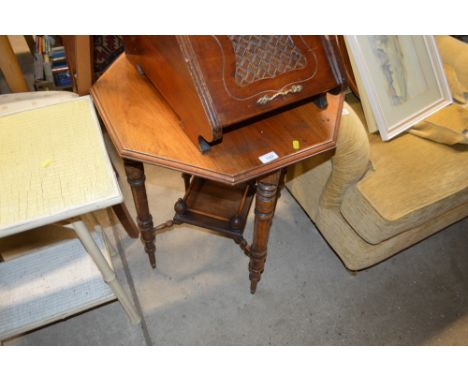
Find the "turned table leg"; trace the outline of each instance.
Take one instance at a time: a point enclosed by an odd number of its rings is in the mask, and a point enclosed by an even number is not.
[[[148,202],[145,185],[145,181],[144,168],[142,163],[126,159],[124,159],[124,164],[128,182],[130,184],[132,192],[137,213],[137,221],[146,253],[148,254],[149,260],[152,267],[156,269],[156,262],[155,253],[156,251],[154,227],[152,217],[149,211],[149,207]]]
[[[187,191],[189,187],[192,176],[191,175],[186,173],[182,173],[182,177],[184,181],[185,192],[186,191]]]
[[[278,185],[281,175],[281,171],[276,172],[258,180],[257,185],[255,208],[255,216],[253,238],[250,254],[249,271],[249,278],[251,282],[250,293],[255,294],[257,283],[260,281],[262,272],[263,272],[267,254],[267,246],[269,233],[275,209],[278,191]]]

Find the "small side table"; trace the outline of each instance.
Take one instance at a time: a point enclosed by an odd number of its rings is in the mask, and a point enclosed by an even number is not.
[[[256,183],[254,231],[252,245],[248,247],[239,235],[240,245],[247,249],[250,259],[249,267],[250,289],[254,294],[263,271],[266,258],[268,237],[274,213],[282,171],[289,165],[334,148],[343,104],[343,94],[327,95],[328,107],[322,110],[309,102],[253,122],[223,135],[223,141],[203,154],[192,143],[184,133],[178,118],[157,91],[144,76],[140,75],[123,53],[92,87],[91,92],[97,109],[119,154],[123,158],[126,172],[136,206],[138,225],[151,265],[156,267],[155,250],[155,230],[146,195],[143,162],[179,171],[185,174],[186,186],[190,187],[188,179],[191,174],[195,181],[199,178],[231,186],[249,182]],[[190,222],[191,217],[184,213],[184,208],[180,208],[174,222]],[[223,214],[215,214],[205,209],[200,215],[224,219]],[[261,162],[265,154],[269,154],[272,160]],[[184,202],[193,200],[187,193]],[[201,212],[192,205],[191,210]],[[205,227],[209,224],[205,218]],[[199,198],[204,201],[210,198]]]
[[[113,294],[120,302],[133,323],[139,323],[140,317],[117,279],[111,265],[81,219],[82,215],[120,203],[122,196],[105,148],[100,128],[90,97],[82,97],[60,103],[9,115],[0,118],[0,214],[0,238],[31,229],[69,219],[84,249],[92,259]],[[60,310],[62,303],[55,300],[57,306],[47,305],[44,301],[37,305],[32,297],[27,306],[16,306],[17,302],[9,300],[8,291],[14,283],[3,284],[0,279],[1,294],[0,303],[0,336],[18,334],[22,329],[28,330],[51,321],[47,316],[63,318],[78,311],[66,302],[66,311]],[[54,259],[58,256],[66,258],[68,253],[55,250],[54,256],[41,253],[42,258],[49,260],[38,263],[32,254],[0,264],[0,268],[21,269],[29,255],[33,265],[32,274],[46,278],[49,265],[55,277],[60,269],[51,266],[58,263]],[[96,297],[93,290],[86,290],[81,297],[74,294],[77,303],[84,309],[90,308],[90,302],[95,297],[95,305],[103,302],[104,295]],[[10,326],[14,312],[26,312],[31,316],[28,321],[18,320],[19,327]],[[62,274],[59,279],[73,279],[72,274]],[[43,306],[51,306],[51,312],[44,312]],[[39,298],[47,299],[47,289]],[[21,260],[21,267],[15,266],[15,262]],[[38,290],[31,290],[31,296],[35,295]],[[38,271],[39,264],[44,270]]]

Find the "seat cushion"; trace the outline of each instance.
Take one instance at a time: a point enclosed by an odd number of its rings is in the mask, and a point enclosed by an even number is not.
[[[345,194],[341,208],[342,215],[359,235],[369,243],[376,244],[431,220],[468,201],[468,148],[462,145],[448,146],[406,134],[388,142],[382,142],[378,135],[370,135],[372,170],[358,183],[357,187],[351,187]],[[468,127],[468,110],[458,105],[451,105],[427,119],[433,123],[451,127],[459,131]]]

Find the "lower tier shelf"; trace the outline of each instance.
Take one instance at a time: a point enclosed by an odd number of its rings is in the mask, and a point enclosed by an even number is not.
[[[72,239],[39,249],[14,259],[0,264],[0,341],[50,323],[110,301],[115,300],[115,296],[103,279],[100,272],[91,258],[86,252],[78,239]],[[101,235],[93,232],[92,236],[111,266],[112,264]]]
[[[247,218],[255,193],[255,185],[252,183],[246,183],[235,186],[228,185],[196,177],[192,177],[190,184],[183,199],[179,199],[175,206],[176,213],[174,219],[175,224],[186,223],[210,229],[219,232],[235,239],[241,239],[245,226]]]

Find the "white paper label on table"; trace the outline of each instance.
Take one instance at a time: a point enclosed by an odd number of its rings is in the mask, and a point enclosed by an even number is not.
[[[259,160],[263,163],[265,164],[270,162],[274,160],[279,158],[279,156],[273,151],[259,157]]]

